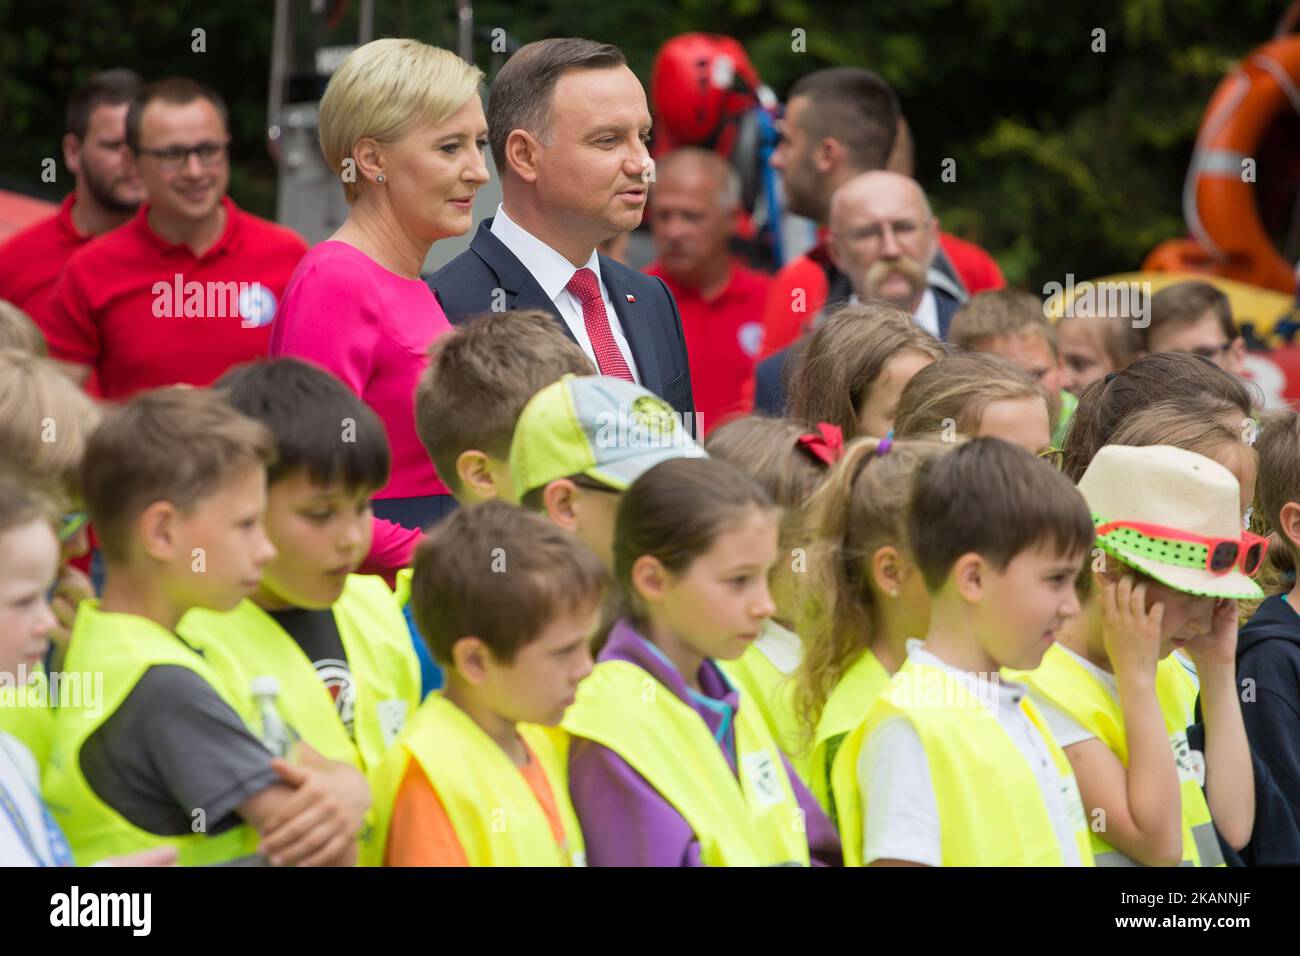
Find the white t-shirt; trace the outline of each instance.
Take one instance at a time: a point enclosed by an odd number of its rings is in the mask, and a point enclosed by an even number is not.
[[[914,726],[904,717],[895,717],[881,723],[866,740],[857,768],[859,788],[866,797],[863,856],[866,864],[878,859],[896,859],[932,866],[942,865],[940,821],[924,748]],[[1027,689],[1023,684],[1000,680],[995,716],[1002,728],[1015,743],[1036,775],[1066,866],[1082,866],[1075,834],[1074,816],[1063,792],[1061,777],[1044,736],[1018,706]],[[973,676],[953,667],[923,649],[920,640],[907,642],[909,660],[940,668],[964,682],[973,683]]]
[[[39,796],[39,768],[32,754],[20,741],[8,734],[0,732],[0,786],[8,796],[39,857],[33,856],[33,851],[6,811],[3,797],[0,797],[0,866],[17,867],[51,866],[55,864]]]

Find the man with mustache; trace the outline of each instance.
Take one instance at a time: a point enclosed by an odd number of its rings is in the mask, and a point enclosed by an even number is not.
[[[618,47],[578,38],[559,38],[524,45],[500,70],[492,84],[487,111],[489,138],[504,197],[493,218],[483,221],[470,247],[428,279],[452,324],[461,324],[479,313],[512,309],[541,309],[555,316],[562,330],[586,352],[602,374],[636,382],[664,399],[693,426],[694,405],[686,345],[677,306],[662,279],[644,275],[596,252],[598,244],[639,226],[654,168],[646,146],[652,124],[644,91]]]
[[[843,184],[831,198],[829,222],[830,234],[829,254],[836,268],[847,277],[853,291],[849,301],[873,298],[882,299],[912,314],[916,323],[938,339],[945,339],[952,317],[961,303],[946,284],[930,275],[938,249],[939,227],[923,191],[913,179],[891,171],[877,170],[860,174]],[[798,342],[760,362],[756,374],[755,408],[766,413],[783,414],[787,358],[802,348]]]
[[[0,244],[0,297],[26,311],[44,332],[48,324],[49,302],[54,285],[69,256],[94,238],[123,224],[133,215],[145,196],[143,185],[135,173],[125,139],[125,119],[129,102],[143,83],[131,69],[113,69],[98,73],[74,92],[67,105],[62,147],[64,164],[76,183],[55,215],[34,224]]]

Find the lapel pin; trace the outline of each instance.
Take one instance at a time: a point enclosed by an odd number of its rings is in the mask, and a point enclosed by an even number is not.
[[[625,293],[626,300],[630,303],[636,303],[636,298],[633,294],[629,293]]]

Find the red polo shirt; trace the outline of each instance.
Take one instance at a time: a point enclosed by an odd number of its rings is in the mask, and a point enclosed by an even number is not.
[[[285,286],[308,246],[295,232],[239,210],[229,197],[224,198],[228,224],[215,245],[197,258],[186,245],[167,242],[147,225],[147,203],[129,223],[98,238],[72,256],[54,289],[46,333],[52,358],[94,367],[105,398],[119,401],[148,388],[180,383],[208,386],[233,365],[267,354],[271,325]]]
[[[682,285],[663,272],[660,264],[654,263],[645,271],[664,280],[675,299],[682,319],[696,408],[702,419],[703,431],[708,431],[728,418],[748,411],[741,397],[745,385],[752,377],[762,342],[764,306],[771,281],[770,277],[736,263],[732,265],[731,278],[721,293],[708,300],[703,299],[697,290]]]
[[[44,332],[48,323],[50,297],[57,279],[71,255],[95,237],[78,233],[70,215],[76,194],[70,193],[64,199],[56,214],[33,224],[12,236],[0,245],[0,299],[7,300],[25,311]]]

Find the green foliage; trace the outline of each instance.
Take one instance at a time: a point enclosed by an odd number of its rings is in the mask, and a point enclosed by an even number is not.
[[[917,172],[946,228],[981,243],[998,257],[1010,281],[1034,288],[1072,272],[1081,277],[1134,268],[1157,241],[1184,233],[1180,203],[1183,178],[1203,108],[1219,80],[1251,49],[1268,40],[1284,4],[1275,0],[1098,0],[1084,5],[1041,0],[877,0],[871,3],[817,3],[810,0],[678,0],[670,5],[611,0],[483,0],[475,5],[476,25],[483,34],[498,25],[521,43],[547,36],[582,35],[618,43],[645,82],[658,45],[677,33],[695,30],[731,34],[744,42],[764,79],[781,95],[803,73],[835,63],[870,66],[898,89],[917,142]],[[265,109],[273,4],[268,0],[178,0],[105,3],[100,0],[0,0],[0,130],[0,185],[57,198],[70,184],[64,169],[54,190],[39,183],[40,159],[59,156],[63,103],[71,89],[96,69],[128,64],[151,78],[180,72],[211,82],[229,99],[235,143],[232,191],[240,203],[267,216],[273,213],[275,171],[265,149]],[[455,3],[377,0],[376,35],[411,35],[446,47],[456,44]],[[207,53],[191,53],[191,29],[207,30]],[[950,156],[958,163],[955,183],[940,181],[941,162]],[[791,31],[806,30],[807,51],[792,51]],[[1093,52],[1094,29],[1105,29],[1106,52]],[[486,38],[476,48],[479,64],[492,64]]]

